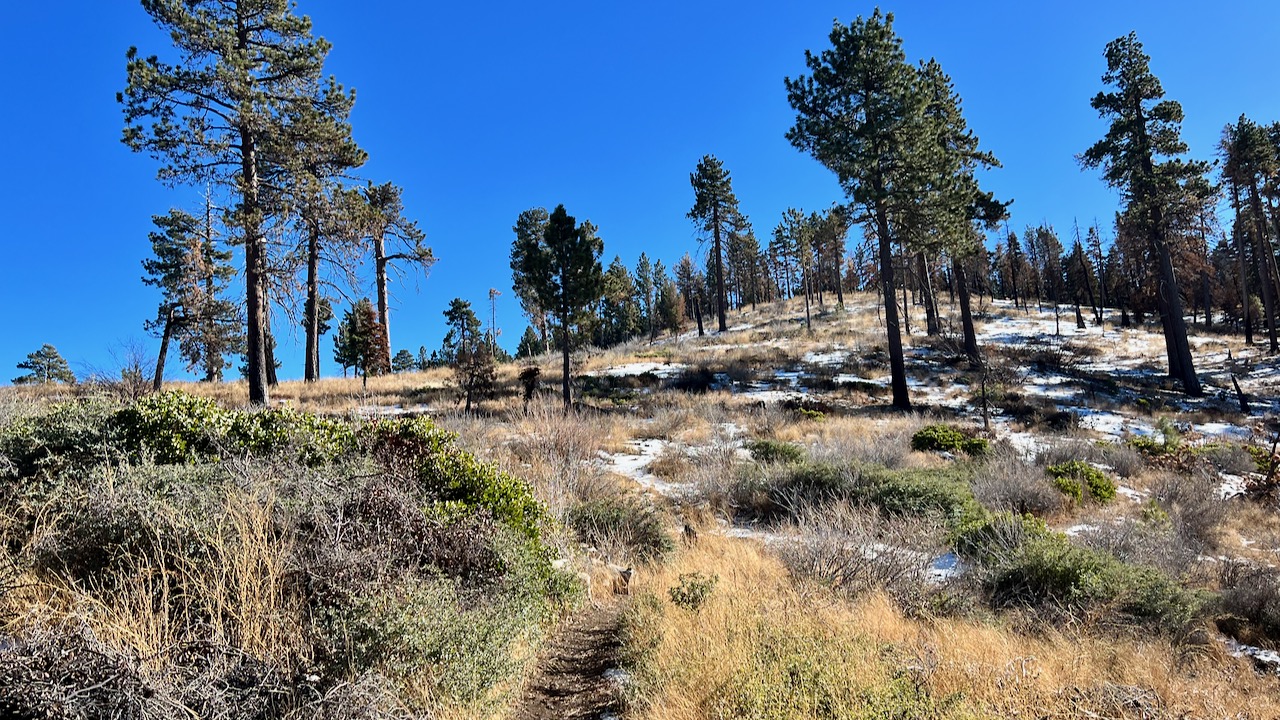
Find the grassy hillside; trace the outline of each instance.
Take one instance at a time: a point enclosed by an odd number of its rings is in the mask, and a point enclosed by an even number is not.
[[[1161,337],[1148,329],[1059,325],[1052,314],[988,304],[978,318],[986,366],[970,367],[950,334],[908,339],[908,367],[916,414],[887,410],[887,367],[873,297],[855,296],[818,314],[810,332],[794,302],[740,312],[725,335],[684,336],[577,354],[574,383],[580,400],[568,416],[559,407],[557,358],[545,358],[542,390],[526,408],[513,365],[501,369],[498,395],[461,414],[448,371],[280,385],[274,410],[238,410],[244,388],[193,384],[137,401],[110,398],[107,388],[80,388],[61,398],[18,387],[0,395],[0,706],[29,716],[212,717],[552,717],[529,711],[529,676],[546,673],[539,658],[560,620],[594,604],[621,610],[620,650],[619,667],[593,674],[633,718],[988,717],[1280,717],[1280,689],[1268,649],[1280,648],[1280,532],[1274,463],[1275,363],[1229,336],[1193,335],[1208,397],[1186,401],[1160,374]],[[619,567],[634,567],[629,594],[614,596]],[[1240,414],[1231,378],[1251,397],[1253,415]]]

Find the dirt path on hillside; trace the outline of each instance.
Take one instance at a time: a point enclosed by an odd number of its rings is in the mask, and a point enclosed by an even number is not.
[[[513,717],[517,720],[587,719],[596,720],[622,716],[621,687],[616,680],[606,677],[606,671],[618,668],[621,648],[619,633],[622,604],[617,602],[597,607],[589,607],[566,620],[557,628],[539,656],[536,668],[526,687]]]

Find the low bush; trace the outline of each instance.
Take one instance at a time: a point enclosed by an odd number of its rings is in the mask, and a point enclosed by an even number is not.
[[[957,549],[978,566],[977,575],[994,607],[1050,607],[1073,614],[1105,608],[1117,615],[1172,631],[1183,628],[1206,608],[1206,597],[1202,594],[1184,589],[1166,575],[1153,568],[1130,566],[1104,552],[1071,544],[1065,535],[1047,530],[1042,522],[1010,515],[998,515],[964,529],[958,536]]]
[[[1142,455],[1128,444],[1102,441],[1094,442],[1083,440],[1069,440],[1051,445],[1038,453],[1036,460],[1040,465],[1046,466],[1057,465],[1077,460],[1098,466],[1108,467],[1119,477],[1133,477],[1145,469],[1146,465]]]
[[[885,590],[901,607],[918,609],[925,595],[932,563],[943,549],[941,525],[929,518],[898,516],[886,518],[875,508],[842,502],[824,507],[806,509],[792,522],[799,539],[780,548],[779,556],[795,576],[814,580],[846,596],[858,596],[874,590]]]
[[[746,449],[751,452],[752,456],[757,462],[765,464],[780,463],[788,464],[801,462],[804,457],[804,450],[800,447],[791,443],[769,439],[757,439],[746,444]]]
[[[957,466],[941,469],[917,469],[891,470],[881,467],[809,462],[779,467],[761,479],[746,479],[755,493],[767,496],[766,514],[797,514],[806,508],[844,501],[873,506],[886,515],[928,516],[937,517],[952,525],[982,512],[970,487],[971,472],[967,467]]]
[[[911,437],[911,449],[919,451],[962,452],[971,456],[979,456],[985,454],[989,448],[988,442],[984,439],[950,425],[940,424],[924,426]]]
[[[1246,643],[1269,645],[1280,640],[1280,570],[1238,560],[1221,563],[1218,583],[1223,589],[1221,593],[1221,611],[1227,617],[1219,619],[1219,626]]]
[[[695,612],[701,608],[710,597],[719,580],[718,576],[693,572],[679,575],[679,585],[667,589],[672,603],[687,610]]]
[[[1057,488],[1077,502],[1081,502],[1086,494],[1098,503],[1105,503],[1113,500],[1118,490],[1115,482],[1100,470],[1080,460],[1073,460],[1061,464],[1049,466],[1045,471],[1052,477]]]
[[[1011,512],[1017,515],[1047,516],[1061,511],[1065,504],[1062,493],[1055,490],[1039,467],[1024,460],[1013,452],[1003,452],[985,461],[974,475],[972,490],[977,500],[987,509],[997,512]]]
[[[581,541],[608,554],[624,554],[641,561],[656,560],[674,550],[674,542],[664,527],[660,515],[637,499],[620,497],[591,501],[571,508],[568,514],[567,523],[575,532]]]

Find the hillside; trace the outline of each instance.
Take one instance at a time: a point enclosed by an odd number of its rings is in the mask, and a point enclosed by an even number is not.
[[[1159,328],[1075,327],[1073,315],[986,302],[976,323],[986,368],[970,368],[951,332],[906,337],[913,414],[887,408],[888,372],[875,298],[863,294],[815,312],[811,332],[796,301],[739,311],[725,334],[693,332],[576,355],[574,375],[581,400],[567,416],[558,405],[558,358],[542,359],[543,390],[525,407],[513,364],[500,369],[498,396],[463,414],[448,371],[280,385],[275,410],[245,411],[228,407],[245,393],[233,385],[173,385],[184,392],[129,402],[14,387],[3,394],[0,433],[5,489],[0,614],[0,706],[27,716],[210,717],[606,717],[646,718],[971,717],[1276,717],[1280,712],[1274,649],[1280,648],[1280,533],[1274,464],[1277,362],[1231,336],[1191,332],[1206,397],[1188,400],[1161,373]],[[1247,397],[1252,414],[1241,414],[1232,378]],[[635,569],[622,595],[618,568]]]

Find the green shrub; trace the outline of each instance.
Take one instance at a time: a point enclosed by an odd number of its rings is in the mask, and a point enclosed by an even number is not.
[[[455,445],[455,436],[438,428],[429,419],[418,417],[379,421],[365,426],[358,435],[356,447],[372,456],[390,475],[415,478],[421,491],[432,501],[456,506],[460,510],[484,509],[528,539],[536,541],[540,536],[540,527],[546,518],[545,509],[536,501],[528,484],[485,463]]]
[[[801,407],[797,411],[801,418],[815,422],[823,422],[825,419],[825,415],[822,411]]]
[[[1105,503],[1113,500],[1118,490],[1115,482],[1100,470],[1080,460],[1074,460],[1050,466],[1045,470],[1054,480],[1055,486],[1077,502],[1081,502],[1086,491],[1091,498],[1100,503]]]
[[[768,439],[758,439],[747,443],[746,448],[751,452],[752,456],[756,461],[764,464],[777,463],[797,463],[802,461],[804,457],[803,449],[791,443]]]
[[[1203,594],[1184,589],[1172,579],[1153,568],[1128,565],[1104,552],[1072,545],[1066,535],[1048,530],[1041,520],[1001,514],[964,528],[957,536],[957,550],[978,566],[978,577],[996,607],[1030,607],[1049,606],[1072,612],[1105,606],[1132,619],[1173,630],[1183,627],[1204,610],[1208,601]]]
[[[61,475],[68,471],[85,468],[112,456],[106,431],[107,420],[118,406],[101,400],[87,399],[58,403],[39,413],[18,418],[0,431],[0,479],[11,477],[30,479],[39,476],[49,478]]]
[[[980,456],[985,454],[989,447],[988,442],[984,439],[965,432],[958,428],[944,424],[934,424],[923,427],[912,436],[911,443],[912,449],[917,451],[956,452],[963,452],[972,456]]]
[[[971,473],[963,468],[890,470],[881,468],[863,470],[861,481],[852,492],[852,499],[870,502],[887,514],[915,516],[940,516],[954,526],[983,513],[974,496],[969,482]]]
[[[218,449],[218,439],[223,436],[233,421],[233,414],[223,409],[213,400],[175,391],[168,391],[147,396],[115,413],[110,421],[124,452],[134,460],[149,459],[161,464],[187,463],[215,457]]]
[[[691,611],[698,611],[709,598],[719,580],[717,575],[708,576],[700,573],[694,572],[679,575],[679,585],[668,589],[668,593],[673,604]]]
[[[227,437],[235,447],[255,455],[265,456],[296,451],[299,461],[312,466],[331,461],[352,449],[355,441],[355,434],[350,424],[289,408],[270,408],[249,412],[235,412],[227,430]]]
[[[659,515],[638,500],[627,498],[602,498],[571,507],[566,521],[575,532],[581,541],[598,548],[614,548],[625,549],[634,558],[642,561],[658,559],[674,550],[674,542],[663,526]]]

